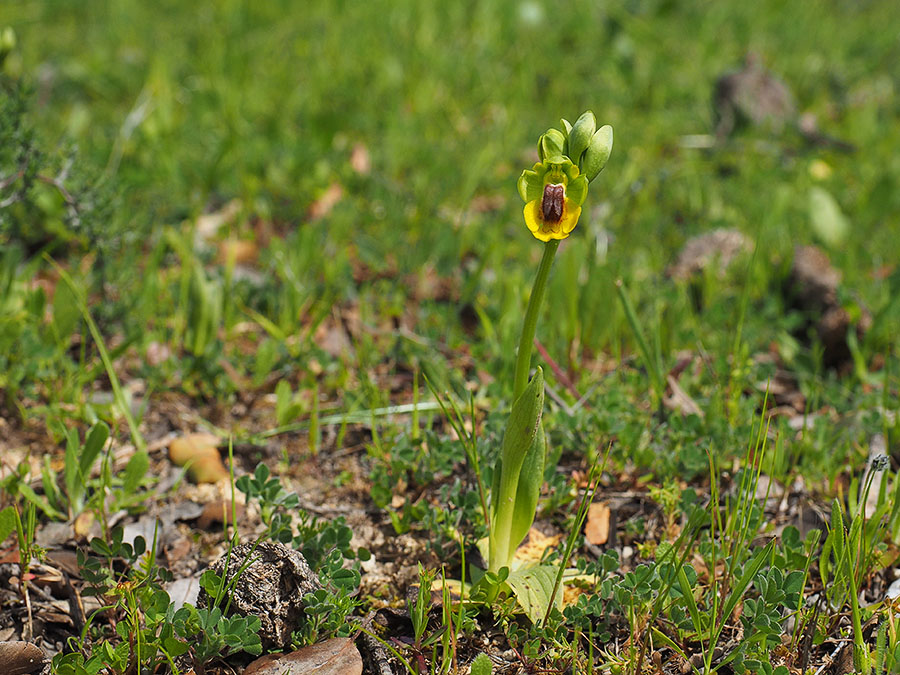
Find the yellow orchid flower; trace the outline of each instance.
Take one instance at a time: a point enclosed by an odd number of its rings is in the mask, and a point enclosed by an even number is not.
[[[526,225],[536,239],[546,242],[555,239],[561,240],[567,237],[575,227],[581,214],[581,207],[587,195],[588,180],[567,157],[558,156],[535,164],[532,170],[525,170],[518,181],[519,192],[525,202],[524,215]]]

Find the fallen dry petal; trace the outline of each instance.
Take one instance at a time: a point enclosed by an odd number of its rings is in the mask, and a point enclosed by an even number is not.
[[[44,659],[44,654],[42,650],[29,642],[21,641],[0,642],[0,671],[6,675],[27,675],[41,670]]]
[[[361,655],[351,639],[347,638],[333,638],[318,644],[306,647],[288,654],[263,656],[250,664],[244,671],[244,675],[361,675],[363,666]]]

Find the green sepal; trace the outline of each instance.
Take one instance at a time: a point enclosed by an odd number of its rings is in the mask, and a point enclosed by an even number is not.
[[[585,153],[583,164],[583,173],[590,182],[602,171],[606,164],[611,153],[613,145],[613,128],[609,125],[604,125],[595,132]]]
[[[566,188],[566,198],[577,206],[581,206],[585,201],[588,191],[588,180],[585,175],[581,175],[573,180],[571,180]]]
[[[577,120],[569,134],[569,155],[576,164],[580,162],[582,155],[588,147],[596,130],[596,119],[592,111],[586,111]]]
[[[520,196],[526,203],[538,199],[542,198],[544,185],[543,180],[543,168],[541,173],[535,170],[524,170],[517,182],[517,186]],[[539,163],[535,165],[536,169],[543,166]]]
[[[531,170],[523,171],[517,183],[517,187],[520,195],[526,203],[543,197],[544,186],[549,183],[563,183],[568,185],[579,177],[580,171],[567,156],[558,156],[534,164]]]
[[[555,128],[551,128],[540,137],[538,147],[539,156],[541,160],[560,161],[566,153],[566,137],[562,132]]]
[[[567,139],[571,133],[572,129],[572,126],[570,122],[563,117],[560,121],[563,131]]]
[[[518,547],[528,534],[534,520],[543,480],[546,457],[546,441],[543,428],[539,425],[533,441],[528,449],[520,471],[516,495],[509,546],[509,560],[513,558]]]

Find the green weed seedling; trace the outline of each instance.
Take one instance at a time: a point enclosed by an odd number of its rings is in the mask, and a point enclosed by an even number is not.
[[[493,663],[486,653],[479,653],[470,665],[470,675],[492,675],[493,671]]]
[[[276,386],[275,392],[276,396],[276,421],[279,426],[284,426],[296,420],[303,411],[303,406],[294,394],[291,388],[290,383],[286,380],[280,380]]]
[[[149,466],[148,454],[135,451],[121,473],[114,474],[112,470],[112,447],[107,444],[109,429],[103,421],[94,424],[88,431],[82,444],[76,428],[59,428],[66,443],[62,479],[58,480],[58,473],[51,468],[49,456],[45,455],[41,469],[42,495],[34,490],[27,481],[27,474],[13,473],[6,479],[4,489],[34,505],[48,517],[57,520],[72,520],[86,511],[91,511],[98,516],[104,532],[106,532],[107,512],[138,507],[146,500],[147,492],[141,489]],[[100,461],[99,475],[93,478],[92,473],[99,457]]]
[[[220,608],[196,608],[187,604],[171,616],[171,624],[175,634],[184,640],[189,649],[195,672],[204,673],[206,664],[215,660],[224,658],[231,654],[242,651],[254,655],[259,655],[263,649],[258,632],[261,626],[259,617],[224,616]]]
[[[155,563],[156,538],[149,547],[143,537],[138,536],[132,545],[123,541],[123,528],[117,527],[112,530],[108,539],[93,538],[89,543],[93,556],[79,550],[77,557],[78,566],[87,585],[83,595],[97,596],[103,604],[86,621],[80,636],[70,639],[71,653],[55,655],[51,665],[53,672],[65,675],[82,675],[96,672],[99,665],[117,675],[144,669],[154,670],[164,664],[178,672],[174,659],[188,651],[190,645],[175,635],[172,623],[173,606],[161,583],[172,579],[171,575]],[[93,626],[94,619],[101,614],[113,617],[118,644],[114,644],[109,635],[89,643],[87,639],[89,633],[96,633],[99,629]],[[120,571],[119,560],[124,564],[124,571]]]
[[[849,604],[851,624],[853,632],[854,666],[858,672],[868,675],[873,667],[873,658],[863,636],[863,624],[871,613],[870,609],[863,608],[859,601],[860,588],[879,561],[879,555],[886,547],[884,541],[889,532],[890,521],[888,517],[894,506],[885,497],[884,481],[880,487],[878,503],[871,517],[866,516],[866,506],[875,475],[888,467],[888,457],[880,456],[874,459],[861,492],[857,495],[855,489],[853,496],[859,498],[851,500],[852,514],[847,527],[847,515],[839,498],[833,499],[831,517],[819,564],[819,572],[826,590],[826,597],[832,610],[837,613]]]
[[[417,673],[429,673],[429,662],[433,673],[437,667],[439,673],[444,671],[437,666],[440,662],[438,651],[444,637],[452,626],[445,624],[440,629],[427,634],[431,610],[433,606],[431,594],[437,571],[425,569],[419,562],[418,569],[418,587],[415,597],[407,600],[407,608],[413,630],[413,642],[407,649],[412,653],[411,658]],[[430,660],[426,662],[426,656],[430,651]]]
[[[57,483],[56,472],[51,469],[49,463],[49,456],[45,456],[41,474],[44,495],[40,496],[25,482],[20,483],[15,487],[23,497],[37,506],[48,516],[60,520],[71,519],[81,514],[86,505],[92,467],[99,456],[109,436],[109,429],[105,423],[99,422],[88,431],[84,443],[80,442],[77,429],[72,428],[63,430],[66,443],[62,490]]]
[[[91,554],[79,551],[77,561],[87,587],[85,594],[98,596],[103,604],[88,620],[80,636],[71,641],[72,652],[54,657],[52,671],[63,675],[95,675],[103,668],[112,675],[125,675],[132,672],[153,672],[164,666],[177,675],[182,657],[188,659],[193,671],[201,675],[214,663],[238,651],[256,655],[262,652],[259,617],[228,616],[228,591],[244,570],[240,569],[228,584],[209,569],[201,576],[200,583],[214,600],[211,608],[198,608],[187,604],[177,610],[161,584],[172,579],[170,574],[155,563],[155,543],[150,547],[141,536],[132,544],[123,541],[123,529],[117,526],[106,539],[95,538],[90,541]],[[303,598],[309,618],[303,630],[293,636],[294,645],[310,644],[335,635],[349,635],[353,629],[347,618],[356,610],[360,576],[357,561],[367,559],[368,551],[350,549],[352,533],[341,518],[327,522],[314,521],[304,512],[295,525],[292,514],[298,511],[296,494],[286,492],[277,479],[271,478],[267,468],[260,464],[252,476],[243,476],[233,483],[252,500],[258,500],[267,527],[259,539],[277,539],[301,549],[324,587]],[[104,635],[102,640],[88,641],[88,634],[95,636],[101,629],[92,625],[99,614],[114,617],[115,635]],[[6,510],[0,512],[0,527],[6,526]],[[348,567],[345,563],[349,558],[355,562]],[[252,564],[252,555],[243,565]]]
[[[0,510],[0,545],[13,533],[16,532],[16,526],[18,519],[16,512],[16,506],[10,505]]]
[[[20,588],[26,607],[27,615],[23,633],[24,639],[29,640],[33,634],[33,619],[28,580],[31,565],[34,560],[41,561],[44,556],[44,550],[34,542],[34,538],[36,523],[36,508],[34,503],[28,502],[24,509],[24,517],[20,514],[18,505],[14,504],[0,511],[0,544],[14,531],[18,547],[20,578]]]
[[[238,477],[235,481],[235,487],[246,495],[247,500],[255,500],[259,503],[261,519],[268,529],[265,536],[281,543],[288,543],[292,537],[290,512],[299,506],[299,497],[294,493],[289,493],[285,490],[278,479],[270,476],[270,470],[265,464],[259,463],[252,475],[245,475]]]
[[[258,617],[225,617],[219,608],[201,609],[186,605],[177,610],[161,584],[173,578],[166,570],[157,566],[154,553],[155,543],[148,547],[143,537],[137,537],[133,545],[123,541],[123,528],[114,528],[108,541],[96,538],[89,543],[94,556],[78,552],[78,563],[88,587],[84,594],[99,596],[104,604],[89,618],[80,638],[75,641],[75,652],[54,657],[53,671],[65,675],[81,675],[94,672],[98,663],[116,675],[146,670],[151,673],[164,664],[177,674],[176,658],[187,655],[195,672],[202,674],[211,662],[238,651],[261,654]],[[102,613],[116,617],[115,632],[120,641],[116,645],[109,640],[95,641],[88,649],[85,638],[95,617]],[[116,563],[120,559],[127,570],[120,574]],[[209,578],[202,578],[201,583],[209,585]]]

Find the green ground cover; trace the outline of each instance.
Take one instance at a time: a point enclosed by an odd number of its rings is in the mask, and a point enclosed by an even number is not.
[[[589,108],[615,128],[615,148],[574,233],[560,247],[538,331],[549,395],[544,415],[551,451],[539,519],[570,529],[578,507],[579,482],[610,448],[599,492],[644,490],[667,528],[639,514],[621,525],[649,566],[622,567],[628,598],[597,582],[603,607],[586,606],[539,630],[500,611],[496,624],[528,663],[561,669],[650,667],[652,653],[703,658],[692,667],[709,672],[716,645],[738,620],[722,610],[736,587],[756,644],[720,668],[802,668],[783,654],[808,632],[824,654],[828,639],[851,636],[875,654],[876,641],[898,642],[882,586],[900,533],[896,499],[900,309],[900,125],[898,16],[893,2],[461,2],[71,2],[11,0],[0,17],[16,34],[0,66],[0,411],[12,449],[26,432],[41,438],[48,455],[67,442],[65,428],[77,430],[76,446],[98,420],[141,450],[150,411],[176,394],[219,431],[245,443],[292,438],[284,453],[340,452],[348,424],[322,437],[330,418],[363,423],[368,492],[396,531],[413,530],[439,547],[454,539],[434,505],[448,499],[466,515],[469,539],[484,534],[471,482],[452,483],[468,464],[424,382],[473,408],[478,450],[490,465],[511,402],[515,346],[541,248],[525,228],[515,179],[537,159],[534,141],[551,124]],[[798,114],[812,113],[823,133],[855,146],[853,153],[803,137],[793,116],[782,125],[746,123],[719,140],[712,94],[718,76],[741,65],[752,52],[792,90]],[[852,320],[846,351],[834,364],[814,328],[816,308],[798,308],[790,274],[796,246],[819,245],[841,276],[836,302]],[[818,544],[779,536],[777,545],[741,548],[734,543],[775,534],[767,507],[755,502],[753,468],[825,510]],[[719,228],[741,231],[749,245],[721,275],[715,264],[686,281],[667,274],[687,240]],[[876,437],[891,462],[874,521],[862,518],[859,480]],[[277,402],[259,416],[221,412],[269,393]],[[416,386],[422,421],[372,412],[413,401]],[[15,486],[40,476],[5,482],[0,507],[30,501]],[[107,368],[78,303],[89,310],[114,367]],[[588,632],[620,636],[619,647],[586,648]],[[799,603],[796,571],[804,574],[803,598],[830,587],[827,602]],[[636,313],[630,321],[616,286],[619,279]],[[834,497],[849,517],[829,520]],[[709,520],[693,523],[694,496]],[[406,492],[407,485],[431,492],[424,502]]]

